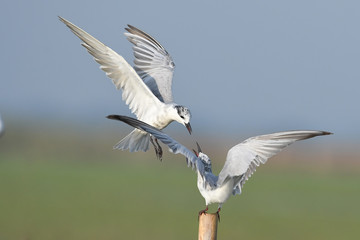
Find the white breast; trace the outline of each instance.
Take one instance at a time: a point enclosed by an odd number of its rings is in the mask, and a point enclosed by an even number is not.
[[[143,121],[157,128],[158,129],[162,129],[169,125],[173,120],[174,122],[174,112],[177,112],[173,109],[169,103],[168,105],[162,104],[161,108],[156,109],[152,108],[148,109],[148,113],[147,111],[141,119],[139,117],[139,120]]]
[[[214,189],[212,189],[208,186],[204,186],[204,182],[202,178],[198,172],[198,180],[197,182],[198,188],[201,194],[204,198],[206,202],[206,206],[207,205],[214,203],[222,204],[222,203],[226,202],[232,193],[234,185],[234,183],[233,179],[230,180],[225,183],[221,186]]]

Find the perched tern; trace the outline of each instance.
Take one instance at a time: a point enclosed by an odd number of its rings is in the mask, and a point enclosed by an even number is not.
[[[228,152],[224,166],[218,177],[212,173],[212,167],[210,158],[202,152],[198,144],[198,152],[190,150],[161,131],[145,123],[130,117],[115,115],[110,115],[106,118],[122,121],[134,127],[142,130],[148,132],[168,146],[174,154],[180,153],[186,157],[188,165],[196,168],[197,174],[197,186],[206,203],[206,208],[198,213],[200,215],[207,212],[209,204],[218,203],[218,208],[217,212],[218,216],[222,206],[231,195],[241,194],[241,190],[244,184],[255,171],[260,164],[265,164],[269,158],[275,155],[287,146],[296,141],[323,135],[328,135],[333,133],[322,131],[287,131],[252,137],[232,147]]]
[[[140,120],[158,129],[162,129],[169,125],[172,121],[176,121],[184,125],[191,135],[192,130],[190,123],[191,114],[189,108],[174,103],[171,90],[174,65],[171,57],[168,53],[154,38],[142,31],[130,25],[125,29],[129,32],[125,34],[130,42],[134,44],[133,48],[135,57],[135,67],[133,68],[128,64],[124,58],[80,28],[60,16],[60,20],[78,37],[84,42],[82,44],[100,65],[100,67],[113,82],[117,89],[123,89],[122,97],[131,110],[136,116]],[[157,157],[162,159],[162,150],[155,137],[155,140],[147,133],[138,129],[134,129],[131,133],[121,140],[114,148],[124,150],[129,149],[130,152],[137,151],[147,151],[149,147],[149,140],[153,144]]]

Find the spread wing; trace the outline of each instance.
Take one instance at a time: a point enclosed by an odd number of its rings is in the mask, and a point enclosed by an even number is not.
[[[134,127],[149,133],[162,142],[167,145],[174,154],[178,154],[179,153],[185,156],[188,164],[188,166],[196,167],[196,169],[204,176],[204,165],[194,153],[184,146],[161,131],[143,122],[133,118],[125,116],[117,115],[108,115],[107,118],[124,122]]]
[[[144,83],[132,67],[128,64],[124,58],[89,34],[70,22],[61,17],[58,18],[78,37],[83,41],[82,46],[84,46],[90,54],[94,57],[95,61],[99,63],[100,67],[113,82],[117,89],[123,89],[122,97],[133,113],[140,119],[144,119],[144,115],[152,110],[156,111],[162,104]]]
[[[138,74],[159,100],[163,102],[168,103],[173,101],[172,92],[172,81],[175,65],[171,57],[164,47],[150,35],[135,27],[128,25],[128,28],[124,28],[129,32],[125,34],[128,40],[134,45],[133,50],[135,58],[134,62],[135,66],[134,68]]]
[[[236,181],[233,194],[241,194],[241,189],[246,180],[252,175],[260,164],[265,164],[268,159],[278,153],[287,146],[298,140],[302,140],[318,136],[331,134],[332,133],[321,131],[285,131],[287,132],[282,132],[259,136],[250,138],[239,144],[231,148],[228,152],[225,164],[219,175],[218,182],[219,186],[231,178],[238,180]]]

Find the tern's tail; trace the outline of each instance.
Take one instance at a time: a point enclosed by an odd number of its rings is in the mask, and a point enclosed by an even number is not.
[[[123,150],[129,149],[130,152],[144,151],[145,153],[149,148],[149,144],[150,136],[148,133],[141,131],[137,129],[134,129],[131,133],[124,138],[118,143],[114,146],[114,149],[118,149]]]

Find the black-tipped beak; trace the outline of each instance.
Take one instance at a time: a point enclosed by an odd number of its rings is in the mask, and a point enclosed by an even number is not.
[[[192,133],[192,129],[190,123],[189,121],[189,123],[185,123],[185,125],[187,129],[190,134]]]
[[[193,148],[193,151],[197,157],[199,156],[198,152],[196,152]]]
[[[199,146],[198,142],[196,142],[199,154],[201,152],[202,152],[200,145]]]

